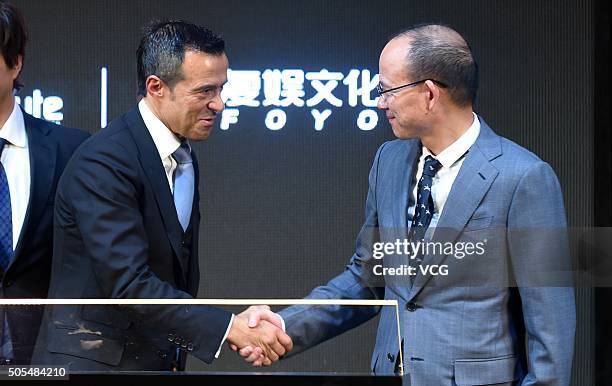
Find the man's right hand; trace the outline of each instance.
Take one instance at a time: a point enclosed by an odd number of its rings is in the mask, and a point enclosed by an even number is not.
[[[228,335],[227,340],[230,344],[240,349],[247,347],[260,347],[263,357],[260,364],[269,365],[277,361],[283,355],[292,349],[293,345],[291,338],[275,325],[265,320],[260,321],[256,327],[249,327],[249,320],[248,315],[240,314],[235,316],[232,326]]]

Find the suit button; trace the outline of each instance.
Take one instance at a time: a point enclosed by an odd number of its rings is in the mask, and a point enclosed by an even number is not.
[[[409,302],[406,304],[406,308],[409,312],[413,312],[417,310],[420,306],[413,302]]]
[[[395,356],[393,354],[389,353],[387,355],[387,359],[390,360],[388,361],[394,363],[395,359]]]

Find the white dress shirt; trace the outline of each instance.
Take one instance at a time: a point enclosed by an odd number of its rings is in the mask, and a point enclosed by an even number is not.
[[[473,113],[473,121],[470,127],[454,142],[436,156],[434,156],[424,145],[422,148],[422,153],[420,157],[415,177],[412,182],[413,187],[408,214],[408,224],[410,225],[415,212],[417,192],[418,188],[416,183],[422,175],[426,156],[431,156],[439,161],[442,165],[432,180],[431,193],[434,204],[434,212],[426,234],[426,238],[430,239],[442,213],[447,199],[453,184],[459,172],[468,150],[476,141],[480,132],[480,123],[475,113]]]
[[[11,114],[5,123],[0,129],[0,138],[4,138],[7,142],[4,147],[0,160],[5,171],[9,187],[12,215],[12,224],[13,250],[17,245],[24,222],[28,206],[30,195],[31,176],[30,175],[30,160],[28,146],[28,140],[26,132],[23,114],[18,104],[15,103]]]
[[[165,125],[149,108],[144,99],[142,99],[138,105],[140,113],[147,128],[152,138],[159,153],[168,181],[171,192],[173,192],[173,176],[178,164],[172,155],[180,146],[181,142]]]
[[[173,187],[174,173],[177,167],[177,161],[171,156],[180,146],[181,142],[176,136],[151,110],[143,98],[138,105],[139,111],[159,153],[168,181],[171,192],[173,192]],[[217,351],[214,357],[218,358],[222,347],[229,333],[234,319],[234,315],[232,315],[225,334]]]

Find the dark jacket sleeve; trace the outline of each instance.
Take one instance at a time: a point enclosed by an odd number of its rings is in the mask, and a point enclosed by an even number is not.
[[[139,171],[138,158],[116,141],[92,145],[85,151],[79,151],[68,175],[64,175],[63,188],[58,194],[56,213],[56,226],[67,220],[61,215],[70,212],[85,249],[82,254],[90,259],[95,278],[105,297],[124,299],[155,298],[166,299],[190,299],[190,295],[158,277],[149,265],[149,237],[154,237],[146,233],[140,208],[140,198],[147,183],[146,178]],[[207,362],[212,361],[229,324],[231,313],[214,307],[206,306],[169,305],[165,306],[125,306],[125,312],[139,327],[139,333],[152,340],[167,339],[168,335],[180,336],[189,352]],[[70,251],[74,256],[79,251]]]

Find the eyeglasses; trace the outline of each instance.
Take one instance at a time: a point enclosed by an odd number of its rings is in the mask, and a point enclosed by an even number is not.
[[[396,87],[385,90],[380,82],[376,89],[379,97],[384,101],[391,96],[395,96],[395,92],[401,89],[409,87],[425,82],[429,80],[437,84],[443,88],[449,87],[445,83],[432,79],[423,79],[418,81],[410,83]]]

